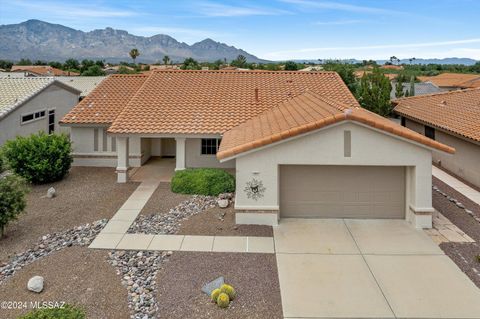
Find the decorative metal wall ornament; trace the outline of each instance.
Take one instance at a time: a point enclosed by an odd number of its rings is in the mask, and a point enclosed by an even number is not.
[[[263,185],[263,182],[253,178],[252,180],[247,182],[244,191],[249,199],[258,200],[258,199],[263,197],[266,189]]]

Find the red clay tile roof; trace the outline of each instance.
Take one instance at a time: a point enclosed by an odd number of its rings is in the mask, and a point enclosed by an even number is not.
[[[277,107],[270,109],[259,115],[239,125],[224,133],[217,158],[222,159],[229,158],[250,150],[328,126],[334,123],[347,120],[359,122],[389,133],[420,143],[426,146],[450,153],[456,152],[453,148],[437,142],[369,111],[359,107],[353,107],[309,91],[303,94],[283,102]]]
[[[143,84],[148,77],[147,75],[137,74],[139,75],[124,75],[116,74],[108,77],[104,80],[88,95],[68,113],[64,117],[60,122],[67,124],[111,124]]]
[[[108,131],[112,133],[140,133],[147,134],[152,133],[175,134],[220,134],[233,127],[277,105],[290,97],[296,96],[308,90],[339,101],[353,107],[358,106],[357,102],[336,72],[289,72],[225,71],[202,71],[160,70],[153,71],[113,122]],[[99,86],[98,92],[102,91]]]
[[[431,82],[440,87],[448,87],[469,88],[475,88],[480,87],[480,75],[476,74],[447,73],[443,73],[436,76],[419,76],[418,79],[423,82]]]
[[[79,74],[80,73],[61,70],[50,66],[12,66],[11,71],[12,72],[29,72],[37,75],[46,76],[78,76]]]
[[[439,128],[476,141],[480,141],[480,88],[470,89],[446,92],[398,99],[393,102],[396,104],[394,111],[401,115],[426,124],[432,126]]]

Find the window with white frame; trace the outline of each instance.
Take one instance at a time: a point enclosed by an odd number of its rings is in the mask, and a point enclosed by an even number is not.
[[[30,113],[24,114],[21,115],[21,123],[23,124],[36,120],[43,118],[46,116],[46,111],[44,110],[41,110]]]
[[[201,142],[201,155],[216,155],[221,142],[221,139],[202,139]]]

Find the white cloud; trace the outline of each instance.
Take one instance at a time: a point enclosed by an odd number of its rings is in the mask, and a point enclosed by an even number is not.
[[[158,34],[164,34],[169,35],[173,37],[182,37],[189,40],[194,39],[198,40],[200,38],[215,38],[224,37],[228,35],[225,33],[214,31],[198,29],[186,28],[174,27],[152,26],[147,27],[134,27],[130,28],[129,32],[133,34],[137,34],[145,36],[150,36]]]
[[[361,46],[343,47],[328,47],[306,48],[301,49],[271,52],[264,54],[263,57],[267,59],[279,60],[296,58],[297,59],[312,59],[329,57],[330,58],[354,58],[361,59],[365,58],[372,59],[380,59],[388,56],[395,55],[401,58],[408,58],[412,56],[419,57],[437,56],[438,57],[449,57],[456,56],[463,57],[480,58],[480,48],[472,47],[465,47],[460,49],[458,45],[478,45],[480,42],[480,38],[473,38],[471,39],[456,40],[433,42],[394,44],[388,44]]]
[[[251,16],[258,16],[273,15],[288,14],[288,12],[286,11],[273,8],[246,6],[235,6],[219,4],[215,3],[205,2],[198,5],[198,12],[205,16],[216,17],[228,17]]]
[[[15,1],[10,4],[13,5],[37,12],[43,12],[47,13],[51,16],[58,17],[65,17],[98,18],[104,18],[125,17],[137,15],[138,13],[132,10],[121,10],[108,7],[96,6],[86,4],[81,6],[77,5],[68,4],[68,2],[41,2],[41,3],[34,1]]]
[[[367,22],[364,20],[337,20],[335,21],[319,21],[312,23],[315,25],[327,25],[325,26],[332,25],[344,25],[357,24]]]
[[[384,14],[401,13],[397,11],[380,8],[365,6],[346,4],[338,2],[328,1],[321,1],[299,0],[279,0],[282,2],[296,5],[301,6],[307,8],[312,8],[330,10],[344,11],[362,13],[380,14]]]

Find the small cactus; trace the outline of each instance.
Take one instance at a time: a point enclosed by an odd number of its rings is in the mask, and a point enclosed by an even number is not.
[[[477,257],[476,258],[477,262],[479,262],[480,264],[480,254],[475,256]]]
[[[222,308],[226,308],[228,307],[230,302],[230,298],[229,298],[228,294],[224,293],[220,293],[217,299],[217,305]]]
[[[219,296],[221,292],[220,289],[216,288],[218,289],[214,289],[211,294],[211,300],[216,303]]]
[[[227,294],[229,296],[230,300],[234,300],[236,296],[236,292],[232,285],[224,284],[220,287],[220,291]]]

